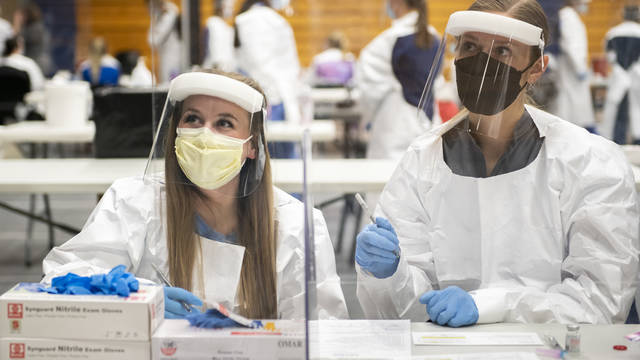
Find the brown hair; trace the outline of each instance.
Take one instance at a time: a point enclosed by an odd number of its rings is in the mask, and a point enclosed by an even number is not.
[[[428,15],[427,8],[424,0],[404,0],[408,7],[417,11],[419,15],[416,25],[416,44],[419,48],[426,49],[430,47],[432,43],[433,39],[433,35],[429,32]]]
[[[214,12],[213,12],[215,16],[222,17],[223,15],[223,11],[222,0],[213,0],[213,4]]]
[[[238,226],[237,233],[238,244],[245,247],[245,252],[237,297],[241,314],[251,318],[275,318],[277,313],[276,266],[276,240],[274,220],[273,191],[271,178],[270,159],[266,144],[258,139],[264,139],[264,122],[262,110],[253,114],[251,144],[265,154],[265,162],[262,180],[255,191],[249,195],[238,199],[237,216],[243,226]],[[205,195],[189,181],[178,165],[174,149],[176,130],[181,114],[181,106],[177,105],[171,120],[165,143],[165,154],[167,241],[169,273],[174,285],[189,290],[193,289],[192,276],[197,259],[201,255],[198,236],[194,231],[196,202],[200,199],[206,200]],[[222,75],[245,83],[264,94],[257,82],[242,75],[215,70],[207,70],[202,72]],[[244,168],[248,166],[251,159],[247,159]]]
[[[538,27],[542,29],[542,35],[546,45],[549,41],[549,28],[546,16],[543,9],[537,0],[475,0],[468,10],[492,12],[502,12],[515,19],[523,21]],[[534,46],[531,53],[532,58],[536,58],[540,56],[541,52],[539,48]]]
[[[327,38],[327,47],[332,48],[338,49],[342,51],[349,51],[349,45],[348,40],[343,32],[337,30],[330,33]]]

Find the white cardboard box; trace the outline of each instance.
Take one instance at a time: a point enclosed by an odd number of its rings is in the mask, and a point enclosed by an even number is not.
[[[139,291],[125,298],[114,295],[60,295],[28,291],[23,282],[0,296],[0,337],[30,338],[102,340],[135,341],[149,341],[153,332],[164,318],[164,298],[162,286],[140,285]]]
[[[33,338],[2,338],[0,341],[0,359],[5,360],[9,360],[20,359],[24,360],[35,359],[55,359],[60,360],[71,359],[76,360],[80,359],[85,360],[108,360],[135,359],[146,360],[150,359],[150,343],[147,341],[116,341],[82,340],[41,339]]]
[[[286,320],[264,321],[265,329],[232,328],[222,329],[202,329],[189,326],[188,320],[165,320],[153,335],[151,349],[153,360],[197,360],[201,359],[248,360],[261,360],[265,359],[278,360],[296,360],[305,358],[304,321]]]

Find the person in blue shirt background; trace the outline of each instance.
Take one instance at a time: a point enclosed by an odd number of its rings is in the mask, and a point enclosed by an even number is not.
[[[95,37],[89,44],[89,52],[88,59],[81,63],[78,70],[78,77],[85,81],[90,82],[92,87],[107,86],[114,86],[118,85],[121,70],[119,62],[113,57],[107,53],[107,44],[103,37]]]

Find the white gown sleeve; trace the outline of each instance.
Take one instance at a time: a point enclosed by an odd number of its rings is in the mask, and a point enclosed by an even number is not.
[[[90,216],[81,232],[65,243],[52,249],[43,261],[44,282],[49,283],[53,277],[64,275],[70,272],[85,276],[106,272],[116,266],[122,264],[126,266],[128,271],[135,273],[144,253],[147,221],[144,215],[146,211],[141,208],[142,204],[147,202],[139,198],[135,202],[131,199],[136,193],[144,190],[130,185],[137,184],[142,186],[142,181],[132,182],[128,179],[122,179],[115,182],[106,192]]]
[[[292,198],[284,200],[287,204],[277,207],[277,218],[278,250],[277,262],[278,282],[278,317],[282,319],[305,319],[305,275],[303,205],[296,200]],[[340,279],[336,272],[335,258],[327,227],[322,213],[314,208],[314,221],[316,281],[318,313],[318,319],[349,318]]]
[[[612,143],[596,138],[598,149],[591,148],[579,163],[567,163],[562,175],[565,182],[560,197],[564,234],[568,241],[567,255],[562,264],[562,282],[551,286],[545,291],[526,287],[516,288],[493,288],[476,290],[471,292],[480,313],[479,323],[497,322],[558,323],[596,323],[601,324],[624,323],[637,287],[640,213],[633,174],[622,152]]]
[[[349,317],[341,285],[341,281],[336,272],[336,267],[334,251],[325,220],[320,210],[314,209],[314,215],[316,266],[318,314],[318,319],[328,319],[332,318],[345,319]]]
[[[418,192],[418,181],[416,174],[419,168],[417,152],[411,148],[405,154],[398,167],[385,187],[381,195],[376,212],[376,216],[385,217],[390,221],[397,233],[401,250],[399,265],[395,273],[388,278],[378,279],[363,272],[356,262],[356,267],[358,280],[357,289],[357,296],[367,318],[426,320],[427,316],[425,306],[418,301],[419,297],[424,293],[431,290],[435,272],[432,250],[423,235],[427,233],[427,225],[430,221],[426,216],[426,212],[421,204]]]

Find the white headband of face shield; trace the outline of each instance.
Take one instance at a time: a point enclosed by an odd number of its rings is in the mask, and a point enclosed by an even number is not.
[[[192,95],[206,95],[220,98],[233,103],[239,106],[251,114],[256,112],[262,110],[264,99],[260,92],[243,82],[222,75],[199,72],[191,72],[182,74],[173,79],[171,83],[168,96],[171,101],[182,101]]]
[[[446,29],[446,33],[455,36],[459,36],[467,32],[480,32],[499,36],[520,42],[530,46],[539,46],[542,55],[545,44],[542,35],[543,30],[539,27],[520,20],[505,16],[487,12],[479,11],[459,11],[453,13],[449,18]]]

